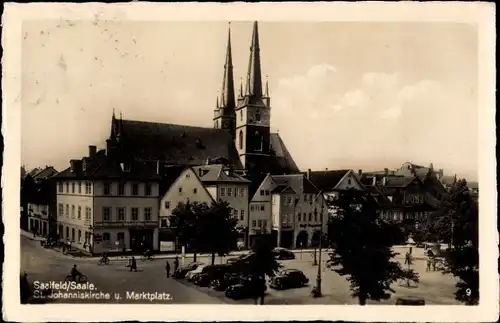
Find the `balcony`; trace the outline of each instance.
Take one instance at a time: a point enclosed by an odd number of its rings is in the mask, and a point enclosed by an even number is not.
[[[153,220],[149,221],[110,221],[96,222],[94,226],[96,228],[151,228],[155,228],[159,226],[158,221],[154,221]]]

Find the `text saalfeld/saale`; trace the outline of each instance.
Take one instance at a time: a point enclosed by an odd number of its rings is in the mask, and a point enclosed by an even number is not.
[[[64,290],[68,291],[79,290],[87,290],[92,291],[97,289],[94,284],[87,282],[83,283],[69,282],[58,281],[60,282],[53,281],[47,282],[34,281],[34,288],[38,290]]]

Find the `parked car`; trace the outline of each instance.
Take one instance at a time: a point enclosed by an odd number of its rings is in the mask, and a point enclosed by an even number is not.
[[[425,301],[423,298],[417,297],[408,296],[406,297],[401,297],[397,299],[396,304],[397,305],[403,305],[418,306],[425,305]]]
[[[191,271],[196,269],[199,266],[204,264],[200,262],[192,262],[188,264],[177,269],[172,275],[173,278],[177,279],[181,279],[185,278],[186,274]]]
[[[270,287],[277,289],[297,288],[305,286],[309,281],[302,271],[295,269],[286,269],[281,271],[278,275],[272,278],[271,281]]]
[[[215,279],[211,282],[210,286],[214,289],[220,291],[225,291],[229,286],[237,284],[240,282],[241,273],[239,272],[234,272],[230,271],[226,273],[225,273],[221,279]]]
[[[253,255],[252,251],[251,253],[245,254],[240,255],[240,256],[227,259],[226,263],[228,264],[232,264],[240,262],[244,262],[247,259]]]
[[[198,274],[202,272],[204,268],[208,267],[207,265],[203,264],[201,264],[194,269],[186,273],[186,277],[185,275],[186,280],[191,281],[194,275]]]
[[[276,256],[276,259],[281,260],[295,259],[295,254],[289,250],[287,249],[278,247],[273,250]]]
[[[219,279],[223,279],[225,274],[231,270],[231,265],[225,264],[218,264],[220,265],[209,266],[205,267],[202,272],[195,275],[192,280],[196,285],[201,286],[209,286],[213,280]]]
[[[256,290],[259,286],[264,287],[264,292],[267,288],[265,284],[256,284],[255,281],[256,277],[241,275],[239,283],[234,285],[228,286],[225,292],[225,296],[232,299],[242,299],[252,297],[260,294],[261,291]]]

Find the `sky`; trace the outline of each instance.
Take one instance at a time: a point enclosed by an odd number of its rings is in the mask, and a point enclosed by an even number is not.
[[[478,156],[478,75],[477,30],[472,25],[453,23],[324,22],[320,23],[259,22],[262,74],[268,80],[271,99],[271,128],[279,133],[300,169],[361,169],[366,171],[400,167],[405,161],[444,169],[445,175],[458,174],[472,180],[477,180]],[[221,86],[227,39],[228,22],[163,22],[135,21],[109,22],[47,20],[23,22],[22,61],[22,161],[29,168],[53,164],[59,171],[68,167],[70,159],[80,158],[88,153],[88,144],[102,148],[109,133],[112,110],[128,119],[212,127],[213,112]],[[231,26],[235,88],[239,88],[247,69],[253,22],[232,22]]]

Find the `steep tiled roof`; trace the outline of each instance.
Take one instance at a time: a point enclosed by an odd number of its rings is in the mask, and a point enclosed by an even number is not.
[[[407,186],[412,183],[415,179],[415,177],[403,176],[387,176],[386,178],[386,182],[385,186],[388,187],[400,187],[402,188]]]
[[[283,185],[279,185],[275,187],[276,188],[272,190],[272,193],[278,194],[283,193],[289,193],[296,194],[296,193],[289,185],[285,184]]]
[[[212,159],[222,157],[227,159],[236,167],[242,167],[234,144],[233,139],[228,131],[221,129],[217,129],[180,125],[129,120],[122,120],[123,128],[125,150],[137,159],[148,160],[162,160],[169,164],[198,165],[206,163],[207,159]]]
[[[315,194],[319,193],[318,188],[312,183],[302,174],[292,174],[290,175],[273,175],[272,178],[274,182],[278,185],[287,185],[291,187],[297,194]]]
[[[290,173],[298,173],[299,169],[296,164],[286,146],[278,133],[270,133],[270,145],[275,155],[277,162],[282,169],[286,169]]]
[[[339,170],[317,171],[311,171],[309,175],[309,179],[318,189],[323,190],[329,190],[334,188],[340,181],[350,170],[345,168],[344,170]],[[307,175],[307,171],[301,174]]]
[[[192,167],[196,174],[202,182],[233,182],[248,183],[250,182],[237,174],[227,169],[225,169],[223,165],[204,165],[202,166],[198,166]]]
[[[51,177],[57,174],[58,172],[55,168],[51,166],[48,166],[38,172],[32,176],[35,181],[43,180]]]

